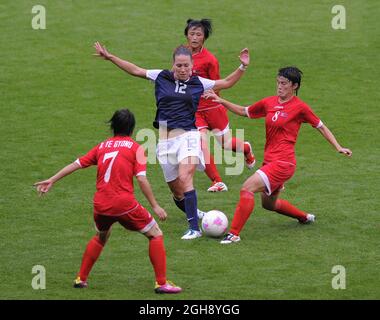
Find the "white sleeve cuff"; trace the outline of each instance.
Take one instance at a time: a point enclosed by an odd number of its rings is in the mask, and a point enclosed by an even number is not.
[[[81,167],[83,166],[81,164],[78,158],[75,162],[76,163]]]
[[[248,108],[250,107],[245,107],[245,112],[247,117],[250,118]]]
[[[198,76],[198,78],[202,84],[204,88],[204,92],[205,91],[212,89],[215,85],[215,80],[212,80],[208,79]]]
[[[317,126],[315,127],[318,129],[322,127],[324,125],[322,121],[320,120]]]
[[[137,173],[136,176],[136,177],[139,176],[146,176],[146,171],[141,171]]]
[[[147,70],[146,74],[146,78],[150,80],[155,81],[162,70],[158,69],[154,69],[150,70]]]

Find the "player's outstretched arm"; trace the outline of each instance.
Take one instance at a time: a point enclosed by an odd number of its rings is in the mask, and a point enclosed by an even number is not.
[[[142,192],[146,198],[149,202],[153,210],[160,220],[165,220],[167,216],[167,214],[165,210],[159,206],[159,205],[155,198],[149,182],[146,176],[141,175],[136,177],[137,180],[139,184],[139,186]]]
[[[207,99],[212,99],[212,101],[223,105],[225,107],[234,113],[241,116],[246,116],[245,107],[235,104],[224,99],[220,97],[212,90],[207,90],[203,95],[203,97]]]
[[[99,42],[95,42],[94,47],[96,51],[94,55],[104,59],[110,61],[120,68],[125,71],[129,74],[133,76],[144,78],[146,79],[146,69],[144,69],[128,61],[122,59],[116,56],[109,53],[105,46],[101,45]]]
[[[350,149],[342,147],[338,142],[333,134],[328,128],[327,126],[323,125],[321,126],[323,127],[318,128],[319,131],[330,144],[340,153],[342,153],[347,156],[350,157],[352,156],[352,152]]]
[[[216,80],[214,85],[213,90],[218,91],[222,89],[227,89],[231,87],[237,82],[238,82],[244,73],[248,66],[250,62],[250,57],[248,48],[244,48],[240,53],[239,57],[241,64],[235,71],[225,78],[224,79]]]
[[[33,185],[36,186],[38,192],[40,196],[46,193],[52,188],[53,184],[64,177],[81,168],[79,164],[75,162],[68,165],[59,171],[53,176],[46,180],[38,182],[37,182]]]

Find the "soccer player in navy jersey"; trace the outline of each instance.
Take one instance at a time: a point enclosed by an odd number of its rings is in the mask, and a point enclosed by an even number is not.
[[[284,199],[279,199],[279,194],[284,188],[284,184],[294,175],[296,167],[295,146],[300,128],[302,123],[308,123],[319,131],[322,135],[338,152],[350,157],[353,151],[340,145],[332,133],[307,104],[296,96],[301,84],[302,72],[296,67],[286,67],[280,69],[277,75],[277,95],[265,98],[247,107],[237,105],[219,97],[214,92],[206,92],[205,97],[222,104],[231,111],[241,116],[252,118],[265,118],[266,134],[266,141],[264,153],[264,160],[261,168],[245,181],[240,191],[240,199],[235,211],[229,232],[221,242],[223,244],[228,244],[240,241],[240,233],[255,206],[254,193],[261,192],[262,205],[265,209],[285,215],[298,220],[302,224],[314,222],[315,218],[313,214],[302,211]]]
[[[57,181],[79,169],[97,165],[97,173],[96,192],[94,196],[94,219],[97,233],[89,242],[83,255],[82,263],[77,277],[74,282],[74,288],[86,288],[88,284],[87,279],[93,266],[98,259],[111,233],[112,225],[118,221],[124,228],[144,234],[149,240],[149,257],[154,269],[156,280],[155,293],[179,293],[183,289],[166,280],[166,256],[163,239],[163,234],[155,220],[146,209],[139,204],[134,195],[133,176],[137,180],[141,190],[151,205],[153,210],[160,220],[166,220],[167,214],[164,209],[160,207],[155,198],[146,175],[146,160],[143,148],[131,138],[135,125],[134,114],[127,109],[123,109],[115,112],[110,121],[110,125],[114,136],[100,143],[89,151],[86,155],[69,164],[47,180],[35,183],[38,192],[42,195],[48,192]]]
[[[201,133],[202,149],[205,160],[205,173],[210,179],[212,183],[207,191],[212,192],[221,192],[229,190],[221,177],[215,164],[214,159],[208,147],[207,138],[207,130],[212,131],[219,144],[225,149],[244,153],[246,164],[249,169],[254,168],[255,160],[250,143],[231,136],[227,111],[222,105],[201,97],[196,114],[196,126]],[[217,59],[204,45],[205,41],[208,39],[212,32],[212,25],[211,20],[207,19],[196,20],[188,19],[185,27],[184,34],[187,40],[187,45],[192,52],[193,64],[193,74],[213,80],[220,79],[219,63]]]
[[[193,183],[193,177],[196,169],[204,170],[204,160],[200,142],[200,134],[195,125],[195,116],[200,98],[204,91],[209,89],[220,90],[232,87],[241,77],[249,64],[250,59],[248,49],[243,49],[240,53],[240,66],[225,79],[215,80],[206,79],[192,74],[193,61],[191,51],[185,46],[178,47],[174,52],[172,70],[147,70],[120,58],[108,52],[106,48],[97,41],[94,46],[96,50],[96,55],[110,61],[129,74],[138,77],[155,81],[155,93],[157,110],[154,122],[154,127],[159,129],[159,142],[157,146],[157,157],[161,166],[167,183],[173,195],[174,202],[185,213],[190,226],[181,239],[188,240],[195,239],[202,236],[198,223],[197,195]]]

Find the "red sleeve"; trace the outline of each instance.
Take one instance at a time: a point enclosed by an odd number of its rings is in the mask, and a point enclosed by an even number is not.
[[[219,80],[220,78],[220,73],[218,60],[214,57],[210,61],[208,67],[208,79],[215,80]]]
[[[76,162],[83,168],[89,167],[89,166],[98,164],[97,163],[98,157],[98,148],[99,144],[92,149],[85,155],[77,159]]]
[[[145,153],[145,151],[143,147],[139,145],[137,145],[136,152],[136,160],[134,166],[134,176],[143,175],[145,176],[146,174],[146,167],[147,159]]]
[[[246,113],[249,118],[258,118],[265,117],[267,113],[265,99],[263,99],[259,101],[250,106],[246,107]]]
[[[302,121],[311,125],[315,128],[318,128],[322,126],[323,124],[321,120],[316,115],[313,111],[307,104],[303,104]]]

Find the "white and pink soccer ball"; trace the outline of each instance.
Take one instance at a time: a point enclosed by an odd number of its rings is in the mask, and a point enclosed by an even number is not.
[[[205,213],[203,218],[202,219],[202,228],[203,232],[206,236],[213,237],[220,237],[227,231],[228,225],[228,219],[226,215],[222,212],[218,210],[212,210]]]

